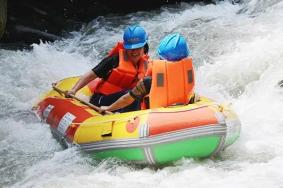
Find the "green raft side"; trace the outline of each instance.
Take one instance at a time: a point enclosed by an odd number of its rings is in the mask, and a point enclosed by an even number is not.
[[[102,159],[111,157],[115,157],[122,160],[130,161],[134,160],[135,161],[141,161],[145,160],[144,155],[143,148],[128,148],[124,149],[108,150],[106,151],[98,152],[94,154],[94,157],[98,159]]]
[[[172,143],[166,143],[155,145],[150,147],[154,158],[157,164],[163,164],[170,163],[177,160],[181,159],[182,157],[193,158],[201,158],[210,156],[217,148],[219,145],[221,138],[220,136],[207,136],[205,137],[192,139],[184,140]],[[146,157],[143,148],[127,148],[123,149],[107,150],[99,152],[95,152],[93,156],[97,159],[103,159],[113,157],[126,161],[146,161]]]
[[[195,139],[185,140],[174,143],[158,145],[152,147],[153,154],[155,158],[155,159],[158,163],[162,164],[178,160],[182,158],[182,157],[191,158],[201,158],[210,156],[217,148],[220,144],[221,138],[220,136],[206,136],[208,137],[204,137]]]

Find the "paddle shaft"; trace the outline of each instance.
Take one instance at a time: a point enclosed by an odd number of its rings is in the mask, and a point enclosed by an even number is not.
[[[104,111],[103,114],[101,113],[101,109],[98,107],[80,98],[75,96],[75,95],[72,94],[68,95],[72,98],[73,98],[90,107],[101,114],[103,115],[106,114],[113,114],[112,112],[108,111]],[[54,85],[52,85],[53,89],[58,92],[62,94],[66,95],[66,91],[64,91]]]

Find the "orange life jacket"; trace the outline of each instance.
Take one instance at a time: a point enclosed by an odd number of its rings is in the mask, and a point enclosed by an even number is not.
[[[123,42],[117,42],[116,46],[111,49],[108,54],[108,57],[114,55],[118,55],[119,54],[119,50],[124,49]]]
[[[194,91],[193,93],[195,83],[194,78],[194,70],[191,56],[176,62],[172,62],[163,60],[154,60],[152,63],[152,82],[151,89],[149,95],[150,104],[150,108],[166,107],[171,105],[178,104],[187,104],[193,95]]]
[[[147,66],[147,70],[145,74],[145,76],[152,76],[152,66],[153,60],[149,60]]]
[[[132,62],[128,61],[123,47],[123,43],[118,43],[115,48],[114,48],[110,51],[109,56],[112,55],[119,53],[119,63],[118,67],[114,68],[110,74],[107,80],[104,80],[100,78],[97,78],[93,81],[88,84],[88,86],[91,90],[94,93],[98,93],[106,95],[112,94],[126,89],[131,89],[136,86],[137,82],[143,78],[144,77],[147,66],[147,62],[148,58],[146,55],[140,59],[138,63],[137,62],[137,67],[134,66]]]

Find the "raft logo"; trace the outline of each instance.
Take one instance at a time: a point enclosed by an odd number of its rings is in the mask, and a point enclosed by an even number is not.
[[[77,116],[75,116],[72,114],[68,112],[62,117],[62,119],[60,121],[57,130],[58,128],[58,131],[64,135],[66,134],[66,131],[67,129],[71,124],[76,117]]]
[[[133,38],[129,38],[128,41],[130,43],[136,43],[140,41],[141,41],[141,39],[137,37]]]
[[[50,113],[54,107],[53,105],[48,105],[44,110],[42,114],[42,120],[45,121],[46,121]]]

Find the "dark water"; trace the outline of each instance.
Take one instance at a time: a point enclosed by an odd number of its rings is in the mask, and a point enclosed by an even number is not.
[[[87,23],[101,16],[125,16],[126,14],[144,11],[159,10],[161,6],[166,7],[175,6],[185,1],[181,0],[144,0],[139,2],[138,5],[129,0],[118,1],[112,0],[102,1],[104,0],[86,0],[82,1],[76,0],[68,1],[70,0],[62,0],[58,1],[54,0],[44,1],[26,0],[22,1],[10,0],[7,6],[7,19],[6,30],[1,40],[0,47],[8,49],[30,49],[29,44],[38,43],[41,41],[53,41],[68,37],[69,32],[72,31],[79,30],[83,24]],[[186,2],[195,3],[213,3],[207,0],[203,1],[195,1],[189,0]]]

